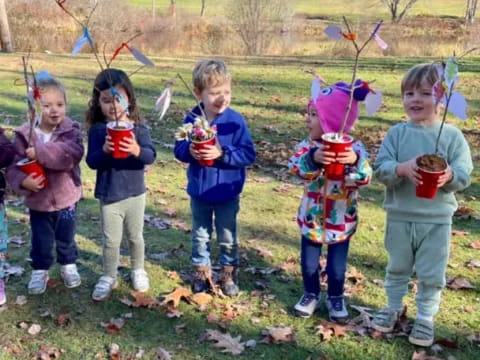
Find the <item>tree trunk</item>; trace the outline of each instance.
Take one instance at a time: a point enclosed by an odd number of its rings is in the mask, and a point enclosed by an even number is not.
[[[466,3],[465,23],[465,25],[470,25],[474,23],[476,12],[477,8],[478,0],[467,0]]]
[[[170,0],[169,15],[172,17],[176,17],[176,0]]]
[[[201,0],[202,4],[201,7],[201,11],[200,15],[202,18],[205,14],[206,8],[206,0]]]
[[[5,0],[0,0],[0,37],[1,47],[2,51],[7,52],[11,52],[14,50],[13,49],[9,27],[5,4]]]

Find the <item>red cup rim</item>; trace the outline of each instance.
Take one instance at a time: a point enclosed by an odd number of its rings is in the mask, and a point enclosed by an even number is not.
[[[37,160],[33,159],[35,160],[27,159],[29,158],[25,158],[21,160],[16,163],[17,166],[23,166],[28,165],[32,163],[37,162]]]
[[[107,127],[109,130],[116,131],[123,131],[132,130],[133,128],[133,124],[123,121],[118,121],[118,125],[126,128],[122,129],[118,129],[114,128],[117,124],[117,122],[115,121],[110,121],[107,123]]]
[[[193,143],[200,144],[208,142],[212,140],[213,138],[214,140],[214,136],[206,140],[200,141],[192,140]]]
[[[330,143],[344,144],[353,142],[353,137],[349,136],[351,135],[344,134],[341,139],[337,140],[331,139],[336,136],[336,133],[326,133],[321,136],[321,137],[323,141],[332,142]]]
[[[443,174],[446,170],[446,168],[442,170],[438,171],[435,171],[427,170],[421,167],[418,168],[423,172],[431,174]]]

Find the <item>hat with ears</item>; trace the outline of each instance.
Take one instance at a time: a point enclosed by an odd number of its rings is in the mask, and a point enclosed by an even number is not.
[[[338,82],[330,86],[316,90],[316,95],[312,85],[312,98],[307,106],[314,106],[316,110],[322,129],[324,133],[340,133],[350,99],[350,85],[343,82]],[[371,90],[366,82],[359,79],[354,82],[353,98],[350,110],[343,131],[345,133],[349,133],[358,117],[359,111],[359,101],[364,101]]]

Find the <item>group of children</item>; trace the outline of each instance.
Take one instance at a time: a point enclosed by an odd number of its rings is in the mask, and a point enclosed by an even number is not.
[[[344,285],[349,244],[358,226],[357,207],[358,188],[369,184],[372,174],[386,186],[385,208],[387,212],[385,243],[389,256],[385,284],[388,306],[376,314],[372,326],[383,333],[392,331],[399,315],[409,279],[414,270],[418,278],[417,315],[409,340],[416,345],[430,346],[434,338],[433,317],[438,311],[448,258],[452,216],[457,206],[454,193],[469,186],[472,162],[468,145],[461,132],[452,125],[445,125],[438,152],[447,160],[448,168],[438,181],[439,192],[433,200],[416,198],[414,187],[420,181],[415,158],[431,151],[440,125],[438,107],[431,91],[439,77],[434,64],[421,64],[410,69],[404,77],[401,86],[403,105],[410,120],[393,126],[386,135],[372,170],[365,147],[358,139],[343,152],[334,153],[320,140],[325,130],[321,127],[330,111],[313,98],[307,106],[307,138],[298,145],[289,165],[291,173],[304,180],[305,188],[297,219],[301,234],[301,264],[304,292],[294,309],[297,316],[310,317],[320,305],[319,259],[324,245],[328,248],[326,271],[328,276],[326,303],[331,321],[344,322],[349,318],[344,299]],[[174,151],[176,159],[189,164],[187,173],[192,219],[192,240],[193,292],[213,290],[210,252],[213,227],[219,244],[221,269],[218,284],[225,295],[234,296],[238,294],[239,249],[236,218],[240,207],[239,197],[245,182],[246,168],[255,161],[255,150],[245,119],[231,108],[231,75],[222,60],[205,59],[198,62],[193,71],[194,93],[200,103],[184,118],[184,123],[193,123],[202,113],[217,130],[215,143],[199,150],[191,141],[176,141]],[[0,167],[6,167],[6,177],[12,189],[25,197],[25,204],[30,209],[32,275],[27,289],[31,295],[45,292],[55,247],[65,286],[71,288],[82,284],[76,265],[78,251],[75,243],[76,205],[82,195],[79,164],[84,152],[79,124],[66,117],[67,102],[65,90],[59,81],[52,77],[40,80],[42,111],[29,145],[27,139],[28,124],[16,129],[13,146],[0,131]],[[117,271],[121,240],[125,229],[131,255],[131,278],[133,289],[147,292],[150,283],[144,268],[144,246],[143,231],[145,200],[145,166],[153,163],[156,155],[147,126],[141,121],[132,84],[122,70],[106,69],[96,77],[86,116],[88,132],[87,165],[96,171],[95,197],[99,199],[103,239],[103,273],[93,291],[92,299],[98,301],[107,299],[117,284]],[[123,159],[114,159],[112,139],[107,134],[107,122],[119,120],[134,124],[133,137],[122,140],[120,148],[130,155]],[[22,173],[15,163],[26,157],[37,160],[45,169],[47,187],[42,177]],[[0,202],[0,279],[4,262],[7,237],[4,204]],[[345,167],[344,176],[334,180],[326,179],[324,166],[340,161]],[[0,280],[0,304],[5,303],[4,282]],[[113,94],[119,94],[128,103],[126,109]],[[199,160],[214,160],[213,166],[202,166]],[[337,90],[334,85],[322,93],[327,96]]]

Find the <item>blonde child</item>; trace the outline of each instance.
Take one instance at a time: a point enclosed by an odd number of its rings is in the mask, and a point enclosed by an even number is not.
[[[4,201],[4,197],[6,184],[3,172],[0,172],[0,306],[6,304],[6,292],[4,280],[4,268],[6,264],[6,256],[8,236],[7,226],[6,211]],[[14,147],[8,138],[6,137],[2,128],[0,128],[0,168],[4,168],[10,165],[14,157],[15,153]]]
[[[239,291],[237,275],[239,260],[236,218],[240,208],[240,194],[245,183],[246,169],[255,159],[255,149],[247,125],[242,115],[230,108],[231,96],[231,76],[226,65],[222,60],[206,59],[197,62],[193,72],[194,92],[202,107],[209,123],[217,127],[216,143],[201,150],[196,150],[191,141],[176,141],[174,150],[175,158],[189,164],[187,172],[188,182],[187,191],[191,199],[190,203],[193,221],[192,232],[192,253],[191,260],[194,272],[192,287],[194,292],[209,291],[211,274],[210,244],[214,221],[220,252],[219,262],[221,266],[220,287],[226,296],[236,296]],[[197,105],[184,119],[184,123],[193,123],[202,113]],[[213,166],[202,166],[198,160],[214,160]]]
[[[156,152],[152,144],[148,127],[141,121],[132,82],[123,71],[109,68],[99,73],[95,80],[92,95],[86,115],[86,121],[89,128],[88,137],[88,151],[86,159],[88,166],[97,171],[96,178],[95,197],[99,199],[103,234],[103,274],[96,285],[92,295],[93,300],[102,301],[107,299],[117,284],[117,269],[119,261],[120,248],[124,227],[128,239],[131,258],[131,271],[130,275],[133,287],[137,291],[143,292],[149,290],[149,279],[144,267],[144,244],[143,231],[146,188],[144,178],[145,166],[153,163],[156,157]],[[113,158],[114,147],[111,137],[107,135],[107,123],[118,120],[134,125],[132,137],[122,139],[119,149],[129,154],[127,158]]]
[[[453,214],[457,207],[455,192],[466,188],[470,183],[470,174],[473,168],[469,147],[461,131],[449,124],[445,124],[439,144],[439,153],[450,165],[438,181],[438,193],[433,200],[415,197],[415,187],[421,180],[417,170],[416,157],[433,152],[440,125],[438,109],[434,101],[433,86],[439,80],[436,64],[421,64],[413,67],[405,74],[401,84],[402,101],[409,121],[395,125],[388,132],[384,139],[374,166],[376,177],[387,186],[384,204],[387,215],[385,244],[389,257],[386,273],[385,287],[388,299],[388,306],[377,313],[373,321],[374,328],[382,332],[392,332],[403,306],[402,300],[407,291],[407,286],[411,275],[415,271],[418,281],[418,291],[416,296],[417,316],[409,338],[411,343],[421,346],[430,346],[434,340],[434,327],[433,318],[439,309],[441,290],[445,284],[445,276],[448,259],[452,219]]]
[[[25,196],[25,203],[30,213],[32,274],[27,288],[30,294],[41,294],[45,292],[49,277],[48,272],[54,261],[52,252],[55,245],[57,255],[56,260],[61,266],[61,275],[66,287],[73,288],[81,285],[81,279],[78,273],[76,263],[78,252],[74,237],[76,230],[76,205],[82,195],[79,163],[84,153],[80,125],[66,116],[67,106],[66,92],[62,84],[54,77],[44,75],[38,82],[41,92],[41,103],[42,111],[41,118],[34,130],[30,146],[28,146],[29,124],[25,124],[16,129],[14,143],[16,154],[13,164],[7,169],[7,178],[12,188],[17,194]],[[34,173],[27,176],[17,167],[16,162],[27,157],[31,160],[36,160],[45,170],[45,178]],[[45,187],[44,180],[48,183]]]
[[[323,244],[328,247],[326,271],[328,287],[325,301],[331,321],[344,322],[348,319],[348,312],[344,300],[344,286],[348,252],[350,240],[356,231],[358,222],[357,211],[358,187],[369,185],[372,171],[367,160],[368,155],[362,143],[356,140],[342,152],[336,153],[329,150],[328,145],[323,144],[321,138],[326,129],[339,132],[349,98],[350,87],[343,83],[337,83],[332,86],[324,88],[316,99],[311,99],[307,108],[307,123],[308,137],[296,146],[296,151],[289,163],[290,172],[305,181],[304,194],[298,211],[297,220],[301,233],[301,265],[304,289],[304,293],[293,309],[297,316],[308,318],[313,314],[319,305],[320,297],[319,261]],[[358,87],[354,92],[354,99],[345,132],[349,131],[358,114],[358,101],[364,100],[367,92]],[[325,167],[335,161],[345,165],[342,177],[334,179],[327,179]]]

